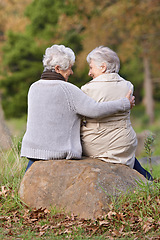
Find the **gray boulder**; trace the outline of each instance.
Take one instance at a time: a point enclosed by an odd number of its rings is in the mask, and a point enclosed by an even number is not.
[[[147,180],[140,174],[136,171],[124,165],[107,163],[98,159],[87,158],[80,160],[60,160],[38,161],[31,166],[25,174],[20,185],[19,194],[22,201],[32,208],[50,208],[55,206],[59,209],[64,209],[65,211],[86,219],[94,219],[105,214],[110,210],[108,205],[111,201],[111,196],[117,197],[121,193],[134,190],[138,184],[137,181],[141,181],[146,182]]]

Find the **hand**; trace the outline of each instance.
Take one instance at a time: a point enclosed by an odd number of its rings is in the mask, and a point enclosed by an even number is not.
[[[136,97],[132,96],[132,91],[130,90],[126,96],[126,97],[130,102],[130,109],[134,108],[132,107],[135,106],[135,98]]]

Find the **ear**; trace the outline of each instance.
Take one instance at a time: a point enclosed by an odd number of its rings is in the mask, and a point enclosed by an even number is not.
[[[60,67],[61,66],[57,65],[55,67],[55,72],[60,73]]]
[[[103,63],[101,67],[102,71],[102,73],[105,73],[107,69],[107,67],[106,63]]]

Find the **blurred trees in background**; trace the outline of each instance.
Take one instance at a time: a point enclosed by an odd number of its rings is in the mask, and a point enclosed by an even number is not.
[[[113,0],[58,0],[60,1],[52,0],[27,0],[25,1],[19,0],[6,1],[0,0],[0,14],[1,22],[6,20],[6,26],[0,23],[0,35],[3,46],[3,52],[1,62],[1,78],[0,85],[3,99],[2,103],[7,117],[16,117],[21,116],[27,112],[27,95],[28,89],[31,83],[39,79],[43,69],[42,64],[42,60],[45,48],[55,44],[63,44],[72,48],[76,54],[76,63],[74,69],[75,74],[69,80],[78,86],[80,86],[90,80],[87,75],[88,69],[86,58],[87,54],[94,48],[100,45],[104,45],[109,47],[116,51],[121,61],[121,67],[120,74],[125,78],[131,81],[135,85],[136,104],[141,103],[145,104],[147,113],[151,124],[154,120],[154,101],[160,101],[160,56],[158,53],[160,49],[160,43],[159,39],[160,33],[160,5],[159,0]],[[14,19],[20,19],[14,23]]]

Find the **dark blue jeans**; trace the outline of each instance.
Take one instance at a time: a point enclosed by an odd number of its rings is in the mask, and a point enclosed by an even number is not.
[[[153,181],[153,178],[149,172],[143,168],[137,159],[135,157],[135,161],[133,169],[134,169],[144,176],[145,178],[151,181]]]
[[[39,160],[41,159],[34,159],[28,158],[29,161],[25,171],[26,172],[31,166],[35,161]]]

